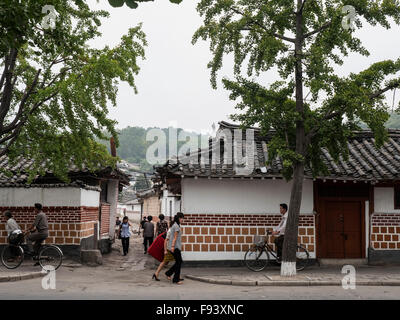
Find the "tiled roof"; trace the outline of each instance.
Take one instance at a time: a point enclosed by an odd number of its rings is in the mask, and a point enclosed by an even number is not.
[[[37,181],[41,177],[37,174],[34,178],[32,183],[28,185],[27,183],[28,177],[28,171],[34,167],[34,161],[30,159],[19,158],[14,162],[11,163],[6,155],[0,156],[0,187],[64,187],[69,186],[80,187],[88,189],[98,189],[97,187],[93,187],[85,184],[82,181],[74,179],[71,183],[54,182],[43,182],[41,183]],[[125,184],[129,184],[129,180],[128,175],[118,169],[99,167],[99,170],[92,174],[100,176],[107,173],[119,178],[121,183]],[[69,174],[72,175],[82,173],[90,174],[91,172],[87,168],[80,169],[74,165],[71,165],[69,169]],[[52,176],[52,172],[46,169],[46,163],[41,164],[41,168],[45,169],[46,176]],[[53,179],[54,181],[58,179]]]
[[[341,157],[337,164],[327,150],[322,149],[323,160],[327,167],[329,174],[323,177],[317,177],[323,179],[354,180],[383,181],[384,180],[400,180],[400,130],[389,130],[389,138],[380,149],[376,149],[374,137],[371,131],[362,131],[354,132],[354,136],[348,141],[349,157],[346,161]],[[225,163],[222,158],[220,164],[212,164],[212,157],[204,164],[197,164],[198,160],[202,153],[207,153],[212,154],[211,151],[215,149],[215,145],[210,144],[209,148],[201,150],[185,158],[186,161],[169,161],[163,166],[155,168],[159,174],[170,174],[184,176],[213,177],[241,177],[237,175],[233,164]],[[254,169],[250,174],[246,174],[245,177],[261,178],[264,177],[281,177],[282,163],[280,158],[275,158],[270,165],[266,167],[266,160],[268,157],[268,137],[261,137],[259,128],[252,128],[254,131],[254,137],[255,143],[254,154],[249,156],[254,159]],[[238,125],[231,124],[224,122],[220,122],[220,129],[239,129]],[[306,178],[312,178],[312,174],[308,167],[305,171]],[[245,144],[243,141],[242,146],[245,155]],[[194,163],[190,163],[190,159],[194,159]]]

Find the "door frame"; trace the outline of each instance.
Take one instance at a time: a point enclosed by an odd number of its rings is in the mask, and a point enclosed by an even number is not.
[[[366,258],[366,245],[365,241],[366,237],[365,224],[365,201],[368,201],[370,199],[363,197],[332,197],[327,196],[316,198],[316,213],[317,211],[316,220],[316,246],[317,244],[316,257],[319,258],[323,258],[327,256],[327,250],[326,243],[322,229],[326,226],[326,214],[324,205],[326,200],[341,202],[341,201],[360,202],[361,206],[361,210],[360,214],[361,218],[361,233],[360,237],[361,245],[361,258]]]

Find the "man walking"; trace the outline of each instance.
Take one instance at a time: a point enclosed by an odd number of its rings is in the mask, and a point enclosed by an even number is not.
[[[277,257],[279,262],[281,261],[282,257],[282,250],[284,239],[284,235],[286,226],[287,216],[287,212],[288,208],[287,204],[283,203],[281,204],[280,205],[280,212],[283,216],[281,221],[279,225],[273,229],[272,235],[277,236],[279,237],[275,238],[274,242],[277,248]]]
[[[147,218],[148,221],[145,222],[143,226],[144,232],[143,231],[144,241],[144,255],[145,253],[146,255],[148,246],[151,246],[152,242],[153,244],[154,234],[154,224],[150,221],[152,221],[152,216],[149,215]]]
[[[30,251],[37,255],[40,248],[41,243],[48,237],[48,222],[47,217],[42,210],[42,205],[39,203],[35,203],[35,213],[37,214],[34,222],[29,229],[31,233],[26,237],[27,241],[28,247]],[[33,249],[32,245],[33,240],[35,243]]]

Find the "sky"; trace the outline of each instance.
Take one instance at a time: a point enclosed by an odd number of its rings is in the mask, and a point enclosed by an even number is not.
[[[146,60],[139,62],[140,72],[136,79],[138,95],[125,83],[120,84],[116,107],[110,107],[110,117],[118,121],[117,129],[129,126],[154,127],[177,127],[196,132],[210,131],[212,124],[221,121],[229,121],[229,115],[235,112],[235,102],[229,99],[229,92],[223,89],[221,82],[222,77],[232,78],[232,59],[227,59],[219,75],[218,88],[213,90],[210,83],[210,70],[206,67],[211,57],[208,42],[201,41],[194,45],[190,42],[196,29],[203,23],[196,9],[197,0],[184,0],[179,6],[166,0],[157,0],[153,2],[141,3],[137,9],[130,9],[125,6],[120,8],[112,8],[106,0],[90,0],[89,4],[94,9],[104,9],[110,13],[110,18],[104,19],[101,29],[102,37],[94,41],[93,45],[97,47],[117,45],[121,37],[130,27],[134,27],[141,22],[147,37]],[[345,76],[351,72],[359,72],[374,62],[387,59],[396,59],[400,57],[400,27],[395,25],[389,30],[379,27],[372,27],[366,24],[357,34],[371,54],[368,58],[353,54],[346,58],[344,65],[336,69],[339,75]],[[272,71],[261,78],[265,85],[278,79]],[[393,93],[389,93],[386,97],[392,105]],[[396,96],[396,104],[400,99],[400,90]]]

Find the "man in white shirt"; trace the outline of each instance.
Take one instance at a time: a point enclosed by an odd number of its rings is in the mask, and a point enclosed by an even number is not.
[[[273,229],[272,235],[277,236],[274,242],[277,248],[277,253],[278,261],[281,261],[282,255],[282,250],[286,225],[287,217],[287,212],[288,208],[287,204],[283,203],[281,204],[280,205],[280,212],[283,216],[281,221],[279,225]]]

